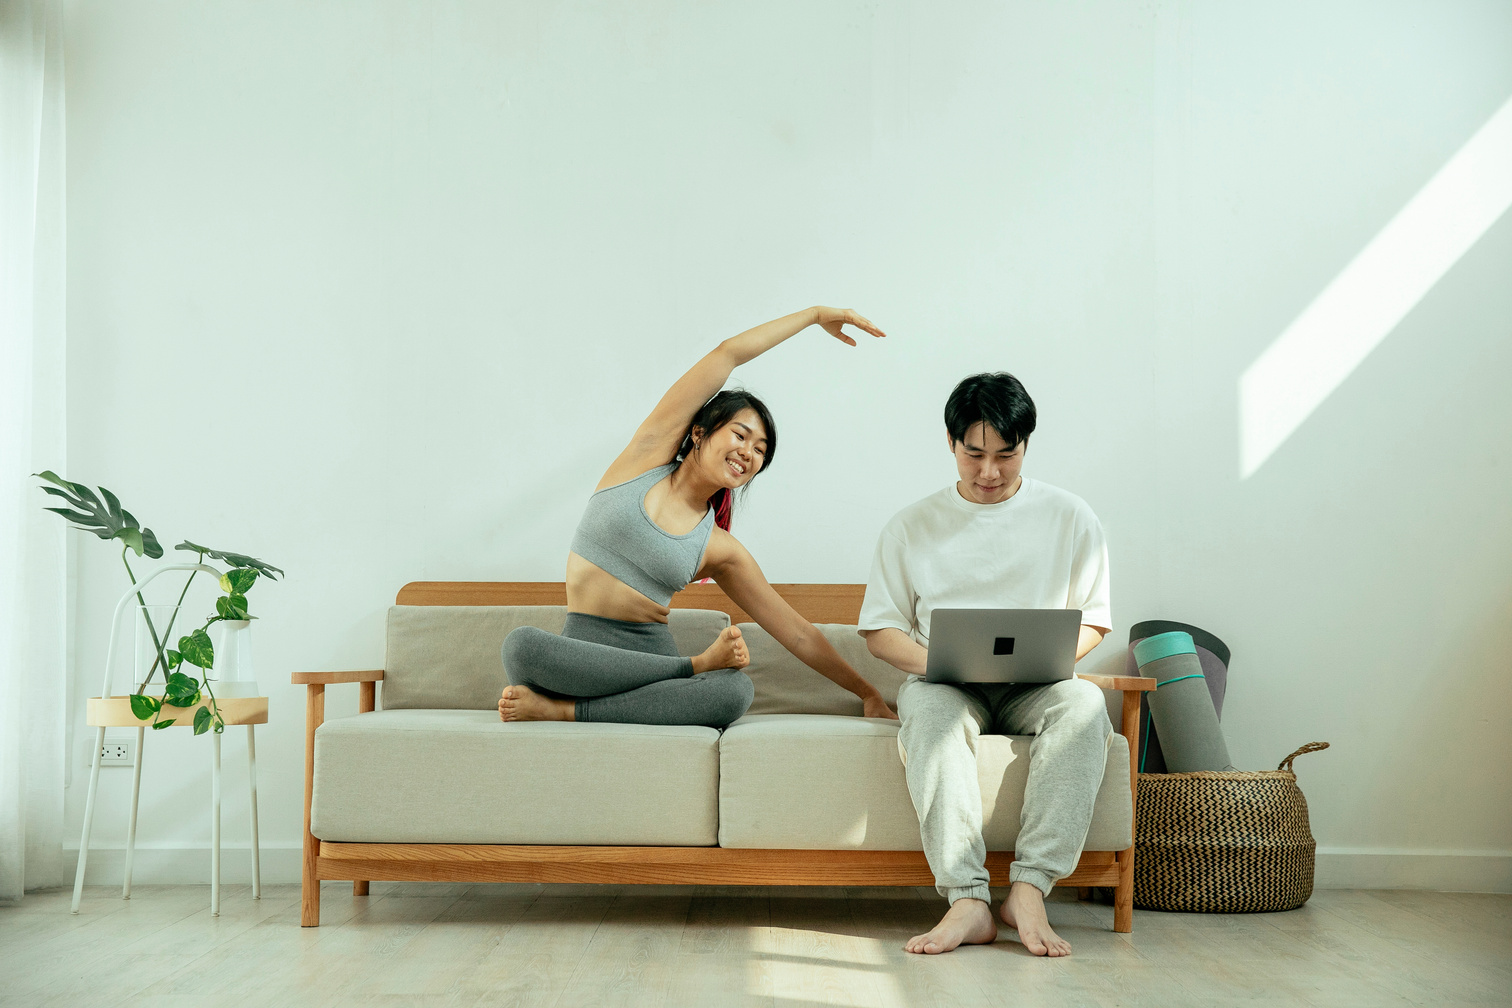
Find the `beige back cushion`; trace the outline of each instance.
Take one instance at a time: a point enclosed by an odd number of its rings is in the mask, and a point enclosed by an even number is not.
[[[387,646],[381,705],[384,709],[494,709],[507,681],[501,659],[502,643],[510,631],[521,626],[535,626],[553,633],[561,633],[566,617],[566,606],[397,606],[390,607],[387,623]],[[703,651],[730,622],[726,613],[712,610],[674,609],[668,622],[680,654],[691,656]]]
[[[755,683],[755,699],[748,714],[788,714],[805,713],[862,716],[862,701],[804,664],[755,623],[740,623],[739,627],[748,644],[752,664],[745,670]],[[899,687],[907,675],[870,654],[854,624],[819,624],[818,628],[846,661],[878,689],[889,703],[895,704]]]

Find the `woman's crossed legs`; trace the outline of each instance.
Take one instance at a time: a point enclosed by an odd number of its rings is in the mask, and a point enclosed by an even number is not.
[[[726,628],[711,647],[694,659],[680,656],[666,623],[630,623],[579,613],[569,613],[561,636],[530,626],[515,629],[505,640],[501,656],[511,685],[504,690],[498,706],[502,720],[567,720],[654,724],[693,724],[721,728],[743,715],[754,698],[754,687],[747,675],[738,670],[750,661],[738,628]]]

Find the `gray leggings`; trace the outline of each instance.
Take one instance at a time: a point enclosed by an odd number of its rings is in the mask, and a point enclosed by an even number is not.
[[[1033,734],[1014,862],[1009,867],[1009,881],[1028,881],[1048,896],[1055,882],[1073,872],[1087,835],[1113,732],[1101,691],[1087,680],[1074,679],[1039,685],[931,683],[911,675],[897,693],[901,723],[898,740],[909,791],[919,817],[924,849],[940,894],[953,902],[963,897],[991,901],[982,826],[982,793],[977,775],[976,742],[982,733]]]
[[[575,720],[623,723],[695,725],[722,728],[742,716],[754,700],[754,686],[747,674],[735,669],[721,669],[695,675],[691,659],[679,655],[668,624],[627,622],[581,613],[568,613],[561,636],[530,626],[516,628],[504,639],[502,660],[510,683],[529,687],[550,696],[575,700]]]

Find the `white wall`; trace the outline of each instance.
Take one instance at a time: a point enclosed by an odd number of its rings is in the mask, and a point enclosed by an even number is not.
[[[1328,883],[1512,888],[1512,780],[1505,712],[1512,707],[1512,533],[1504,377],[1512,363],[1512,222],[1498,222],[1255,476],[1239,479],[1236,386],[1242,372],[1512,92],[1512,9],[1501,3],[783,3],[217,3],[78,0],[69,10],[69,478],[108,485],[171,545],[186,537],[267,558],[289,574],[253,592],[257,657],[274,712],[259,748],[263,837],[272,878],[298,874],[304,702],[289,670],[382,667],[382,615],[400,584],[419,579],[558,580],[582,500],[632,427],[674,377],[721,337],[814,302],[858,307],[894,335],[853,351],[811,332],[736,373],[774,407],[784,444],[735,527],[774,581],[863,581],[876,532],[891,512],[953,479],[938,419],[945,395],[964,373],[1006,367],[1023,377],[1041,409],[1027,471],[1085,496],[1109,529],[1115,582],[1115,634],[1088,662],[1119,668],[1128,625],[1152,617],[1208,626],[1235,648],[1225,722],[1237,763],[1261,769],[1313,738],[1335,747],[1300,764]],[[208,741],[169,731],[149,740],[142,834],[146,877],[204,879]],[[108,547],[79,540],[75,695],[96,692],[108,613],[124,576]],[[120,843],[129,773],[106,770],[96,840]],[[228,742],[228,843],[246,837],[239,737]],[[90,750],[79,702],[68,813],[78,829]],[[328,714],[355,712],[355,690],[335,690]]]

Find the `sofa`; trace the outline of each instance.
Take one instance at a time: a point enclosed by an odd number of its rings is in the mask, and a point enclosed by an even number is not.
[[[897,746],[898,722],[861,717],[861,701],[802,665],[712,584],[691,585],[673,599],[670,628],[682,654],[696,655],[732,620],[742,627],[750,650],[755,699],[749,713],[722,731],[700,726],[500,722],[495,705],[506,680],[499,649],[509,630],[527,624],[559,633],[567,611],[562,583],[418,582],[404,586],[387,616],[385,669],[293,673],[292,682],[307,686],[306,755],[302,925],[318,926],[321,880],[352,880],[357,895],[366,895],[370,880],[755,885],[932,885]],[[1155,681],[1130,677],[1083,676],[1124,695],[1081,863],[1060,885],[1114,887],[1115,931],[1131,931],[1134,791],[1129,741],[1136,745],[1139,698]],[[977,748],[985,832],[993,884],[1005,884],[1019,822],[1031,738],[983,735]],[[778,585],[776,589],[894,704],[904,674],[870,655],[855,628],[864,585]],[[359,684],[359,714],[325,721],[324,690],[337,683]]]

